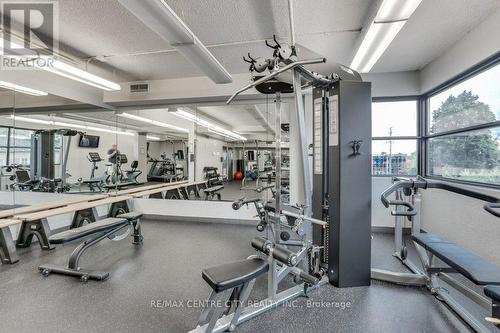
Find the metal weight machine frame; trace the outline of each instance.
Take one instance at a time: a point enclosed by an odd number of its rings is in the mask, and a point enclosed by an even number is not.
[[[302,284],[297,285],[280,292],[278,292],[279,283],[285,279],[289,274],[299,277],[303,271],[297,267],[307,258],[312,248],[312,224],[316,224],[326,228],[327,223],[311,217],[311,207],[312,189],[309,181],[308,152],[306,146],[306,137],[303,100],[302,95],[302,79],[312,79],[311,85],[330,83],[334,82],[322,76],[311,72],[304,68],[303,65],[322,63],[326,62],[326,58],[319,58],[308,60],[294,61],[275,71],[270,74],[259,79],[234,93],[226,104],[231,103],[240,93],[270,80],[287,71],[293,71],[293,82],[301,145],[303,148],[301,156],[301,161],[304,172],[304,185],[307,199],[303,208],[303,214],[296,214],[282,210],[281,201],[281,93],[276,91],[275,106],[275,137],[276,151],[275,158],[276,162],[275,195],[276,204],[274,217],[269,217],[270,224],[268,230],[273,240],[278,244],[286,244],[294,246],[301,246],[300,250],[296,252],[296,264],[289,266],[269,255],[268,256],[269,265],[268,278],[268,297],[252,307],[246,307],[239,312],[236,323],[232,323],[235,313],[224,316],[218,320],[212,332],[222,332],[230,328],[231,324],[237,325],[298,297],[305,295],[307,291]],[[303,240],[294,240],[286,242],[280,240],[281,222],[281,216],[289,216],[295,218],[299,221]],[[315,284],[310,286],[309,291],[329,282],[326,277],[322,277]],[[206,326],[200,326],[190,332],[205,332]]]

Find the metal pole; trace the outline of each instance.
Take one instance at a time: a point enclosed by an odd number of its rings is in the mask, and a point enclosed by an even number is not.
[[[295,46],[295,36],[294,21],[293,4],[293,0],[289,0],[288,2],[289,14],[290,27],[291,41],[291,45],[292,47]]]
[[[67,152],[61,152],[64,153],[64,157],[63,162],[61,166],[61,190],[63,193],[66,183],[66,177],[67,165],[69,154],[69,152],[71,145],[72,136],[67,136],[66,151]],[[61,139],[61,147],[64,147],[64,136],[65,138],[64,134]]]
[[[275,110],[275,161],[276,165],[275,184],[275,218],[276,216],[275,224],[272,228],[274,240],[277,242],[280,236],[281,188],[281,96],[279,92],[276,93]],[[268,297],[274,301],[276,297],[279,281],[277,277],[277,261],[271,256],[269,256],[269,262],[270,268],[268,272]]]
[[[258,187],[260,183],[260,174],[259,169],[260,171],[260,167],[259,162],[260,164],[259,155],[259,144],[258,140],[255,140],[256,146],[256,156],[257,174],[256,187]]]
[[[304,211],[304,215],[310,217],[312,210],[311,204],[312,202],[312,194],[311,177],[309,165],[308,144],[306,135],[305,120],[305,114],[303,101],[301,87],[301,81],[300,74],[297,70],[293,70],[293,81],[296,106],[296,114],[299,133],[299,141],[301,149],[301,154],[300,163],[302,168],[303,176],[302,184],[304,193],[305,200],[304,204],[306,207]]]
[[[276,214],[279,214],[281,210],[281,95],[278,91],[276,94],[275,111],[275,128],[276,134],[275,134],[276,170],[275,180],[276,200]]]

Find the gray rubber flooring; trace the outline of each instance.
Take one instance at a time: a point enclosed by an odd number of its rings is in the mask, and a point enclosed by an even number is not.
[[[108,281],[82,283],[76,278],[59,275],[51,275],[45,278],[38,274],[37,265],[48,263],[64,265],[76,244],[59,246],[52,252],[41,251],[37,245],[20,251],[21,260],[17,265],[0,265],[0,332],[72,332],[76,333],[103,332],[187,332],[195,327],[199,309],[188,305],[189,300],[205,300],[211,290],[201,278],[201,269],[245,257],[254,253],[248,241],[257,233],[253,226],[167,222],[143,220],[144,246],[136,247],[126,240],[118,242],[104,241],[88,251],[81,260],[81,267],[109,271],[111,275]],[[397,286],[374,281],[371,287],[340,289],[327,285],[311,293],[309,299],[301,298],[292,306],[277,308],[239,326],[236,332],[469,332],[468,328],[445,306],[423,289]],[[392,256],[392,236],[375,234],[373,245],[373,266],[391,269],[404,270]],[[257,299],[265,295],[266,281],[260,278],[250,299]],[[162,307],[151,306],[159,300]],[[315,303],[317,307],[310,307],[312,301],[325,303]]]

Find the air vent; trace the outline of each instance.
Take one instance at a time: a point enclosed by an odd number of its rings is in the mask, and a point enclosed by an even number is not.
[[[130,91],[131,93],[148,92],[149,90],[149,84],[142,83],[144,84],[131,84],[130,87]]]

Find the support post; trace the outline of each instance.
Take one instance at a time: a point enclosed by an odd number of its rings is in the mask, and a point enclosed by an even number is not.
[[[16,263],[19,259],[16,250],[15,244],[13,240],[11,232],[9,226],[0,228],[0,259],[2,263],[6,263],[11,264]]]
[[[294,69],[293,72],[293,81],[296,106],[296,115],[299,137],[300,151],[301,155],[299,160],[300,164],[299,168],[302,172],[301,186],[303,191],[305,202],[303,203],[306,207],[304,211],[304,215],[310,217],[312,216],[312,193],[311,178],[308,155],[308,145],[305,124],[305,114],[301,86],[301,80],[299,72]]]

